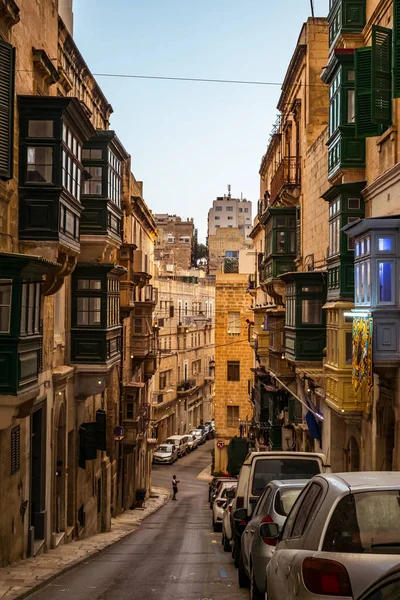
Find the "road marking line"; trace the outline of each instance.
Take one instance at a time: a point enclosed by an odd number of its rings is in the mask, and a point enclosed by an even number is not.
[[[212,543],[217,543],[217,540],[212,540]]]

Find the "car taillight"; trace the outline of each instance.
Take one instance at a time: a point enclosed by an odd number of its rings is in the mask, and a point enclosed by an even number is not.
[[[222,507],[225,503],[225,501],[223,500],[218,500],[216,503],[218,507]]]
[[[307,589],[312,593],[317,595],[342,596],[352,597],[352,589],[348,573],[344,565],[338,562],[324,559],[311,558],[307,558],[303,561],[302,570],[304,583]]]
[[[263,542],[267,545],[271,546],[275,546],[277,545],[279,540],[275,538],[272,538],[262,537]],[[260,523],[260,525],[264,523],[273,523],[273,519],[269,515],[265,515],[261,518]]]
[[[244,506],[244,497],[241,497],[237,496],[236,501],[236,508],[243,508]]]

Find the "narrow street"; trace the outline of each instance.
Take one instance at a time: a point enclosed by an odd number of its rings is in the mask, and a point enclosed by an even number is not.
[[[208,442],[192,454],[183,458],[172,466],[153,466],[153,485],[171,488],[170,481],[174,473],[180,481],[180,489],[177,502],[168,502],[164,507],[144,521],[137,531],[107,551],[62,576],[32,596],[32,600],[55,600],[69,598],[76,600],[184,600],[240,600],[248,598],[248,591],[239,589],[237,582],[237,573],[229,553],[224,553],[220,544],[221,534],[212,533],[211,514],[207,501],[208,484],[197,479],[198,474],[209,464],[212,442]]]

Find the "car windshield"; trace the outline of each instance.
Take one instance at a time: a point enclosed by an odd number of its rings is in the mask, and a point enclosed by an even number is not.
[[[300,487],[296,489],[288,489],[278,490],[275,499],[274,509],[276,513],[282,516],[286,517],[289,513],[295,501],[299,495],[302,490]]]
[[[172,451],[172,446],[167,445],[163,445],[158,447],[157,451],[161,453],[171,453]]]
[[[253,496],[260,496],[268,482],[275,480],[296,479],[310,479],[315,475],[321,472],[318,461],[313,459],[295,459],[290,458],[284,459],[268,459],[256,460],[252,490]]]
[[[400,554],[400,490],[392,491],[385,491],[379,490],[350,494],[341,499],[338,503],[329,522],[323,545],[323,551],[337,552],[377,554]]]
[[[167,444],[172,445],[179,445],[179,441],[181,440],[173,439],[169,439],[168,441],[167,439]]]

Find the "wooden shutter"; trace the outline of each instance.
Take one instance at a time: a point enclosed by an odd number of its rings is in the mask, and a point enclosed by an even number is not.
[[[363,138],[377,136],[380,132],[380,126],[372,121],[372,47],[360,48],[355,50],[355,67],[356,115],[356,137]]]
[[[18,425],[11,430],[11,475],[13,475],[20,470],[20,426]]]
[[[392,119],[392,30],[382,27],[373,25],[372,28],[372,122],[378,123],[387,127],[391,125]]]
[[[400,0],[393,0],[393,68],[393,97],[397,98],[400,97]]]
[[[11,179],[13,175],[13,152],[14,142],[13,137],[14,125],[14,94],[15,72],[15,49],[9,44],[0,39],[0,178],[4,180]]]

